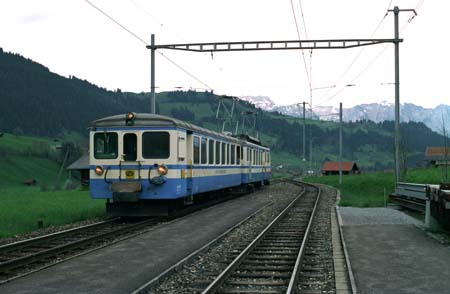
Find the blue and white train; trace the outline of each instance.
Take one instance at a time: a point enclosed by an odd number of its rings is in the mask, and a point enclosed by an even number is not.
[[[259,141],[247,136],[230,136],[199,127],[189,123],[162,115],[135,113],[128,113],[104,118],[92,122],[90,126],[90,191],[92,198],[107,199],[106,207],[109,215],[131,215],[136,216],[165,215],[180,207],[194,203],[198,199],[232,187],[259,186],[269,183],[271,169],[270,149],[261,145]]]

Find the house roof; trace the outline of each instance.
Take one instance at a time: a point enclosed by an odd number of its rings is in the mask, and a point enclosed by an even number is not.
[[[434,157],[443,157],[445,154],[445,147],[427,147],[425,153],[425,157],[431,158]],[[448,146],[447,149],[447,155],[450,156],[450,149]]]
[[[65,169],[69,170],[81,170],[85,169],[89,170],[89,155],[83,155],[83,156],[74,162]]]
[[[322,171],[339,171],[339,162],[336,162],[328,161],[326,162],[325,162],[322,168]],[[357,171],[358,168],[355,162],[342,162],[342,170],[345,171],[351,171],[354,169],[356,169]]]

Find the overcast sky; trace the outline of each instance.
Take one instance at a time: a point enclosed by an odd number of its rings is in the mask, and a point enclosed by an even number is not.
[[[111,90],[119,88],[123,91],[148,92],[150,88],[150,53],[142,41],[150,42],[150,35],[154,33],[158,44],[205,42],[284,40],[298,40],[293,11],[296,15],[301,38],[317,39],[358,38],[394,38],[394,14],[385,15],[388,8],[417,9],[418,16],[409,22],[412,12],[402,12],[400,17],[401,38],[405,39],[400,48],[401,101],[431,107],[441,104],[450,104],[447,72],[450,67],[448,31],[450,27],[450,1],[442,0],[292,0],[150,0],[89,0],[137,36],[132,35],[102,14],[84,0],[0,0],[0,46],[6,51],[12,51],[45,65],[53,72],[65,76],[74,75]],[[280,51],[196,53],[162,50],[160,51],[199,80],[192,78],[158,54],[156,65],[156,79],[157,91],[194,88],[201,90],[211,87],[216,94],[266,96],[281,105],[310,101],[308,72],[313,90],[313,105],[337,105],[342,101],[345,108],[358,104],[394,100],[394,45],[382,45],[342,50],[324,50],[306,51]],[[299,6],[303,8],[303,19]]]

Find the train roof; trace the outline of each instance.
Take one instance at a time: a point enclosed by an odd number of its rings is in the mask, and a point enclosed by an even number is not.
[[[217,132],[180,120],[163,115],[144,113],[135,113],[135,117],[132,126],[127,125],[126,120],[126,114],[120,114],[99,119],[92,122],[89,127],[94,130],[97,128],[131,127],[176,127],[221,138],[226,139],[229,141],[240,142],[244,141],[248,144],[254,144],[266,148],[268,148],[251,140],[247,140],[242,137],[237,138]]]

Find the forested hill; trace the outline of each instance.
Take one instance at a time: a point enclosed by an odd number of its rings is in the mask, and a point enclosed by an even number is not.
[[[136,97],[127,98],[120,93],[107,90],[75,77],[65,78],[49,71],[49,69],[37,63],[16,54],[12,54],[0,51],[0,107],[3,111],[0,117],[0,128],[5,131],[37,136],[58,136],[64,129],[84,133],[88,122],[101,116],[120,113],[127,109],[143,109],[144,101]]]
[[[16,54],[7,53],[0,50],[0,108],[2,112],[0,116],[0,132],[37,136],[56,137],[68,132],[76,132],[86,136],[89,123],[97,118],[130,111],[141,112],[149,112],[149,93],[124,93],[119,90],[110,91],[75,77],[66,78],[50,72],[48,68]],[[344,159],[349,160],[356,160],[362,168],[380,169],[393,167],[393,122],[374,123],[367,121],[344,124]],[[275,113],[265,112],[246,102],[239,101],[234,112],[236,119],[242,127],[242,112],[256,112],[258,119],[257,125],[262,141],[290,163],[293,157],[297,160],[302,152],[301,148],[302,128],[300,120],[291,118]],[[219,130],[221,125],[215,118],[219,97],[209,92],[177,91],[157,94],[157,112],[185,120],[204,127]],[[427,146],[438,146],[443,144],[443,137],[433,132],[421,123],[402,124],[403,151],[409,156],[410,164],[415,165],[422,161],[424,151]],[[306,138],[313,137],[313,160],[319,163],[327,159],[336,160],[338,151],[338,129],[336,123],[315,121],[308,124]],[[306,147],[307,157],[309,153],[309,143]],[[252,122],[246,121],[246,127]],[[234,130],[234,126],[226,130]],[[229,98],[227,104],[230,109]]]

